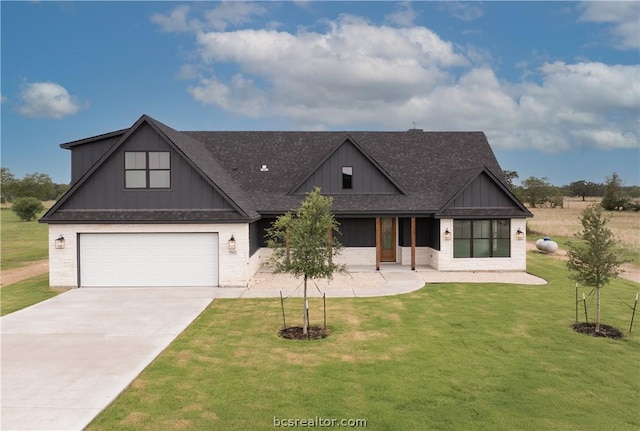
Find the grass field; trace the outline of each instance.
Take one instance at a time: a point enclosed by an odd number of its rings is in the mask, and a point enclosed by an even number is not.
[[[562,246],[566,245],[567,240],[573,238],[575,234],[582,229],[579,219],[583,210],[587,205],[599,202],[600,198],[587,198],[587,202],[583,202],[578,198],[565,198],[565,208],[528,208],[535,216],[527,221],[530,232],[529,240],[534,240],[543,236],[550,236]],[[624,253],[623,257],[625,261],[631,262],[640,265],[640,212],[624,211],[626,212],[604,212],[610,219],[609,227],[617,238]]]
[[[0,210],[0,217],[1,229],[0,234],[1,250],[1,259],[0,270],[6,270],[26,265],[32,262],[48,258],[48,228],[46,224],[41,224],[36,220],[28,222],[21,221],[11,209],[5,207]],[[50,207],[53,202],[46,202],[45,207]],[[44,212],[38,216],[42,216]]]
[[[48,274],[44,274],[16,283],[0,288],[0,315],[2,316],[27,307],[55,296],[65,291],[61,289],[53,289],[49,288],[49,283]]]
[[[275,335],[281,324],[279,300],[217,300],[90,425],[88,430],[227,429],[274,429],[274,418],[363,418],[371,430],[634,430],[639,429],[640,374],[637,366],[640,355],[640,338],[637,331],[620,341],[590,337],[572,332],[575,292],[562,261],[533,252],[528,255],[530,272],[548,279],[547,286],[521,286],[497,284],[433,284],[411,294],[392,297],[329,300],[330,338],[313,342],[281,340]],[[617,279],[603,290],[603,322],[627,330],[632,312],[617,297],[631,302],[639,285]],[[321,312],[320,303],[311,301],[312,320],[318,323]],[[293,301],[287,306],[297,310],[299,302]]]

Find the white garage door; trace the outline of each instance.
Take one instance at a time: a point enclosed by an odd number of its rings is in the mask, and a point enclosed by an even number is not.
[[[157,286],[164,287],[193,286],[218,286],[218,233],[129,233],[89,234],[80,234],[80,287],[116,287]]]

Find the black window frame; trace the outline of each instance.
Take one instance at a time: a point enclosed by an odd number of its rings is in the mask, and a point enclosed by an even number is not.
[[[511,258],[511,219],[454,219],[453,224],[453,258]],[[483,222],[489,222],[488,230],[483,224]],[[468,254],[460,252],[468,250]],[[485,247],[480,246],[484,243],[486,243]],[[461,250],[458,245],[465,248]],[[504,252],[506,244],[506,255]],[[499,247],[501,243],[504,247]]]
[[[341,178],[342,180],[341,185],[341,189],[344,190],[353,190],[353,166],[342,166],[341,169]],[[349,170],[351,172],[345,172],[345,170]]]
[[[166,190],[171,188],[171,151],[126,151],[124,158],[124,187],[128,190]],[[161,167],[153,168],[151,167],[150,158],[150,154],[155,154],[157,153],[167,154],[168,158],[168,168]],[[144,153],[144,167],[136,166],[132,168],[127,168],[127,155],[133,153]],[[144,186],[128,186],[127,175],[128,172],[135,172],[144,172]],[[169,178],[168,186],[152,186],[152,172],[168,172]]]

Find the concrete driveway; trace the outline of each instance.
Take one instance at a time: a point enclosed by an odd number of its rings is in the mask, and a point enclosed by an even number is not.
[[[118,396],[143,369],[177,337],[212,301],[217,288],[86,288],[71,290],[54,298],[1,318],[1,430],[82,430],[101,411]]]

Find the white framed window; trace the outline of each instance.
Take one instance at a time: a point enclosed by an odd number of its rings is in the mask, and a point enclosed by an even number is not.
[[[171,188],[170,152],[125,152],[125,188],[130,189],[165,188]]]
[[[506,219],[499,219],[495,220],[454,220],[454,258],[476,258],[499,257],[510,257],[510,220]]]

